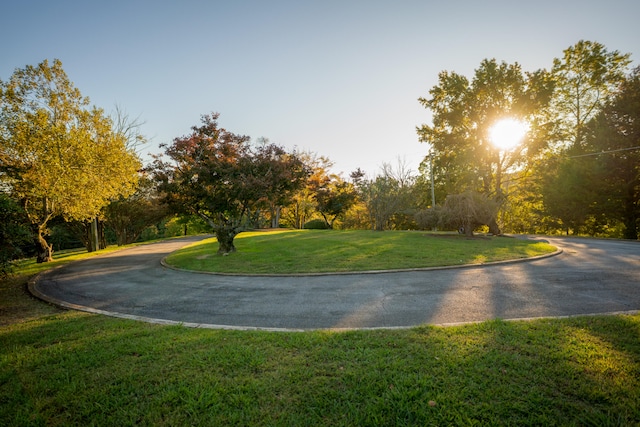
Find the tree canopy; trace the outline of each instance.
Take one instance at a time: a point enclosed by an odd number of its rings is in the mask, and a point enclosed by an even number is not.
[[[439,83],[429,91],[430,98],[419,98],[420,103],[433,113],[432,125],[424,124],[417,129],[420,140],[429,144],[432,151],[434,168],[445,173],[435,174],[437,180],[448,187],[447,194],[462,193],[466,191],[476,191],[502,202],[502,173],[510,168],[521,166],[544,147],[544,140],[536,137],[538,125],[537,112],[549,102],[553,87],[553,82],[544,70],[524,74],[519,64],[509,64],[492,59],[482,61],[471,80],[457,73],[444,71],[439,74]],[[532,130],[520,146],[509,152],[501,153],[500,149],[493,145],[490,136],[490,129],[495,123],[504,118],[517,119],[531,124]],[[495,234],[501,234],[496,222],[494,218],[489,225]]]
[[[2,162],[0,179],[15,199],[20,201],[31,222],[37,240],[39,261],[51,260],[52,249],[44,238],[48,221],[56,215],[69,220],[84,220],[95,217],[112,198],[133,193],[141,164],[135,153],[127,150],[125,138],[114,130],[112,121],[98,108],[89,106],[89,99],[81,95],[68,78],[59,59],[50,64],[46,60],[36,66],[30,66],[15,71],[8,81],[0,81],[0,155]]]
[[[623,222],[626,237],[637,236],[637,153],[631,147],[639,145],[633,135],[633,125],[640,115],[633,101],[635,74],[627,75],[630,55],[607,50],[601,43],[582,40],[563,51],[563,57],[554,59],[550,71],[542,69],[532,72],[523,72],[518,64],[499,63],[494,59],[484,59],[471,78],[449,71],[441,72],[437,83],[419,102],[432,113],[432,123],[416,128],[420,139],[429,145],[430,153],[423,163],[421,170],[434,177],[435,191],[441,200],[451,195],[476,191],[496,202],[502,219],[509,218],[511,228],[521,231],[544,231],[556,227],[597,233]],[[528,124],[528,132],[519,145],[506,149],[493,146],[489,130],[495,121],[507,118]],[[491,232],[498,232],[497,216],[487,224]],[[610,152],[605,157],[597,152]]]
[[[218,254],[227,254],[235,251],[234,239],[237,234],[253,226],[261,209],[269,209],[270,204],[281,204],[303,185],[308,174],[307,168],[295,155],[274,144],[263,143],[256,146],[252,145],[249,137],[232,133],[218,125],[218,113],[202,116],[202,125],[192,127],[192,134],[174,139],[171,145],[162,145],[171,162],[166,162],[159,158],[154,162],[153,170],[166,202],[178,212],[196,214],[208,222],[215,232],[219,245]]]

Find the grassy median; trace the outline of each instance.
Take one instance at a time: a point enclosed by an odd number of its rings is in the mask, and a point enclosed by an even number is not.
[[[29,274],[19,274],[0,283],[0,426],[128,425],[159,426],[189,425],[316,426],[333,425],[636,425],[640,424],[640,315],[599,316],[517,322],[493,321],[454,327],[426,326],[399,330],[281,333],[192,329],[175,326],[160,326],[55,308],[30,297],[24,288]]]
[[[378,232],[357,230],[349,231],[319,230],[284,230],[280,231],[241,233],[235,240],[237,252],[225,257],[216,255],[218,244],[214,238],[199,242],[170,255],[166,260],[171,265],[192,270],[247,274],[281,274],[405,269],[466,264],[476,264],[537,256],[553,252],[557,249],[547,243],[504,237],[479,236],[472,238],[455,234],[396,231]]]

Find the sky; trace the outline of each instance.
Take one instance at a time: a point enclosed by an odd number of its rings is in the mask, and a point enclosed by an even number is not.
[[[117,107],[143,123],[140,130],[150,140],[141,153],[161,153],[159,145],[188,134],[204,114],[220,112],[219,125],[229,131],[257,139],[263,137],[290,150],[306,151],[329,158],[334,164],[332,171],[346,177],[358,167],[373,177],[385,162],[396,168],[401,163],[416,172],[429,147],[418,140],[416,127],[431,121],[431,115],[419,102],[437,82],[439,72],[448,70],[471,77],[484,58],[520,64],[525,72],[551,67],[554,58],[561,58],[564,50],[582,40],[598,41],[610,51],[630,52],[634,67],[640,64],[640,3],[636,0],[443,1],[279,0],[177,1],[7,0],[0,10],[0,79],[7,80],[16,69],[58,58],[73,84],[97,106],[110,113]]]

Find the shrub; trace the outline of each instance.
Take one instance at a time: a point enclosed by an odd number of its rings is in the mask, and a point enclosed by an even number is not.
[[[304,224],[304,229],[328,229],[329,227],[326,222],[322,219],[313,219],[315,220],[311,220]]]

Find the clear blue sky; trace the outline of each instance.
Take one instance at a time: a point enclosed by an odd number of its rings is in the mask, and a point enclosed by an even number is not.
[[[399,157],[416,171],[428,148],[418,141],[414,127],[430,121],[429,113],[416,100],[436,84],[439,71],[450,70],[470,76],[485,57],[520,63],[526,72],[550,67],[554,57],[562,57],[562,51],[582,39],[600,42],[609,49],[631,54],[635,66],[640,56],[640,4],[637,0],[527,1],[432,1],[266,0],[190,1],[121,1],[17,0],[4,2],[0,12],[0,78],[6,80],[15,69],[58,57],[71,80],[92,103],[110,112],[116,104],[132,116],[139,116],[145,123],[142,130],[151,140],[144,152],[159,152],[157,145],[189,133],[190,127],[199,123],[201,114],[220,112],[220,124],[230,131],[256,138],[265,137],[290,149],[294,147],[327,156],[335,163],[334,171],[348,173],[359,167],[372,175],[385,162],[396,164]]]

